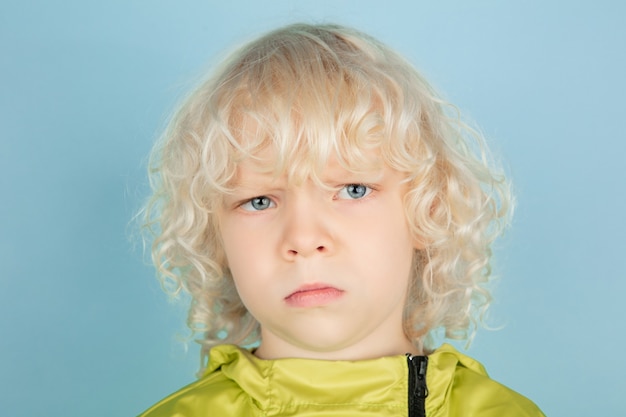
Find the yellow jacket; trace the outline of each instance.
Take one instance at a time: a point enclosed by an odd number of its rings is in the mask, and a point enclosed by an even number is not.
[[[263,360],[257,358],[248,351],[232,345],[223,345],[211,349],[209,365],[203,377],[161,401],[143,413],[140,417],[287,416],[311,417],[372,416],[422,416],[433,417],[536,417],[543,416],[542,412],[528,399],[489,378],[481,364],[457,351],[449,345],[444,345],[426,358],[413,357],[422,360],[422,367],[412,368],[406,356],[394,356],[362,361],[329,361],[297,359]],[[425,395],[425,404],[420,401],[420,391]],[[420,382],[425,370],[425,386]]]

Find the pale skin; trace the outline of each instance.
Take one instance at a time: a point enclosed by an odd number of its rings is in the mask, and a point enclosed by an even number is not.
[[[245,306],[261,325],[261,343],[254,353],[263,360],[292,357],[333,360],[357,360],[409,353],[420,354],[406,336],[402,328],[403,312],[414,250],[420,247],[412,237],[407,226],[403,206],[403,198],[407,190],[403,174],[388,167],[365,174],[353,174],[332,160],[322,173],[323,188],[310,179],[298,185],[288,183],[286,178],[261,173],[249,158],[239,165],[233,194],[227,196],[219,216],[219,226],[229,267],[239,294]]]

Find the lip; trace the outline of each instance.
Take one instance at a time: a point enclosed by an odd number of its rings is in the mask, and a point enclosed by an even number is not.
[[[298,308],[317,307],[323,306],[329,304],[343,296],[344,291],[327,284],[318,283],[314,284],[307,284],[300,287],[286,297],[285,296],[285,301],[289,306]]]

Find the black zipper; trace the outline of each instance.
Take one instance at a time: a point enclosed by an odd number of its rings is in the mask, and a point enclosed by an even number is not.
[[[408,417],[425,417],[425,400],[428,395],[428,389],[426,383],[426,375],[428,360],[427,356],[414,356],[410,354],[407,354],[407,358],[409,370],[409,387],[408,398],[409,410]]]

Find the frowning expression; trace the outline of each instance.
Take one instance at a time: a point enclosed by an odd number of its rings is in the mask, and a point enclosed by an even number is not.
[[[245,306],[261,325],[261,344],[256,353],[263,358],[302,357],[325,359],[359,359],[407,352],[412,348],[402,329],[402,318],[415,245],[406,223],[403,204],[406,187],[402,174],[388,167],[367,173],[354,174],[331,161],[321,175],[322,183],[307,180],[299,184],[290,184],[286,178],[261,173],[250,159],[239,165],[233,194],[226,197],[219,219],[221,235],[229,267],[239,294]]]

